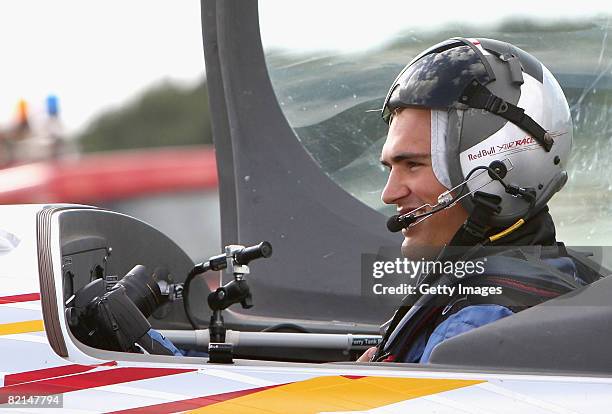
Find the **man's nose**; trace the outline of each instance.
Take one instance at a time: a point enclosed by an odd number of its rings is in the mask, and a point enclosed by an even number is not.
[[[382,201],[386,204],[398,204],[399,200],[410,195],[411,191],[406,180],[402,179],[401,175],[391,170],[381,196]]]

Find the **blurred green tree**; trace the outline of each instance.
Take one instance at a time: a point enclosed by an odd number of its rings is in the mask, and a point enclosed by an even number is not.
[[[212,144],[212,137],[207,85],[204,79],[196,87],[186,88],[178,86],[170,82],[165,82],[151,88],[134,101],[123,106],[104,113],[92,122],[78,138],[83,151],[87,152],[183,145]]]

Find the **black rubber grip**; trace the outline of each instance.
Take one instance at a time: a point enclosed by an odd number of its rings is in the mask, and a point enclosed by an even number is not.
[[[247,247],[235,253],[235,260],[237,264],[242,265],[247,265],[251,261],[260,258],[266,258],[272,256],[272,247],[270,243],[266,241],[264,241],[259,244],[254,246]]]

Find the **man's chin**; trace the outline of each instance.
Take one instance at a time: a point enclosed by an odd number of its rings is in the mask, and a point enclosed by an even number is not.
[[[413,237],[408,237],[403,240],[401,247],[401,252],[403,256],[408,258],[412,260],[431,259],[435,258],[439,253],[442,247],[443,246],[434,246],[430,243],[425,242]]]

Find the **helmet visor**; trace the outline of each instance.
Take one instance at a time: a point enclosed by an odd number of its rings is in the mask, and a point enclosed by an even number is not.
[[[470,46],[462,45],[448,49],[425,54],[405,67],[395,81],[387,96],[382,111],[382,115],[385,122],[390,123],[391,117],[395,109],[405,107],[448,108],[454,106],[458,101],[466,86],[474,79],[478,80],[483,85],[492,80],[480,56]]]

